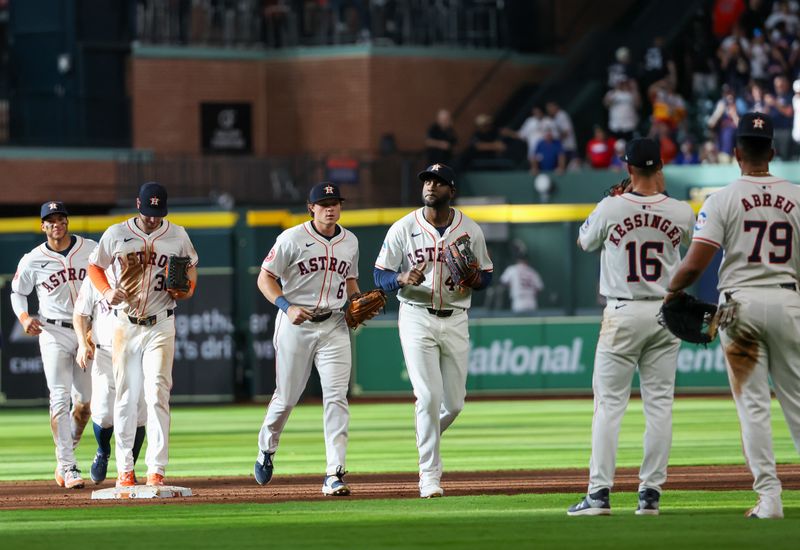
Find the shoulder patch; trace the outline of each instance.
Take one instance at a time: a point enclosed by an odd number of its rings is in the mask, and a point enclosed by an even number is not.
[[[707,214],[703,211],[701,211],[698,216],[694,226],[694,230],[697,231],[701,230],[706,224],[707,222]]]

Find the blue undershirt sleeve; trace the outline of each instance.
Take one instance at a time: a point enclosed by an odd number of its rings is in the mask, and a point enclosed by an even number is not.
[[[393,292],[399,289],[400,286],[397,280],[397,272],[381,269],[376,267],[374,270],[374,281],[377,286],[387,292]]]

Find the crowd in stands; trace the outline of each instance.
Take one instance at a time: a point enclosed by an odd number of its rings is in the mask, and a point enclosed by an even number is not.
[[[607,70],[607,91],[602,100],[608,119],[582,131],[578,141],[586,146],[578,150],[575,130],[568,114],[554,102],[534,107],[520,128],[487,129],[492,121],[487,115],[482,117],[484,128],[476,131],[467,154],[473,168],[506,168],[499,159],[511,156],[508,152],[514,140],[523,140],[527,147],[527,159],[532,173],[578,169],[624,169],[620,156],[626,141],[639,135],[658,139],[665,164],[716,164],[732,162],[738,116],[750,111],[758,111],[770,115],[774,121],[776,157],[781,160],[797,160],[800,155],[800,0],[715,0],[701,28],[689,28],[684,40],[692,43],[690,61],[681,60],[685,70],[679,72],[672,52],[662,37],[657,37],[637,58],[627,46],[617,48]],[[485,159],[492,157],[495,163],[486,165]]]

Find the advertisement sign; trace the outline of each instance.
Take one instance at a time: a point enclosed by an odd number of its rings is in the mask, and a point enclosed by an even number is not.
[[[591,392],[593,363],[600,323],[600,317],[470,319],[470,348],[467,385],[468,391],[504,393],[519,392],[543,393],[572,392]],[[410,393],[411,389],[402,354],[396,322],[374,321],[358,332],[354,343],[356,351],[354,393],[365,395],[372,393]],[[722,349],[717,340],[707,348],[684,343],[679,353],[676,386],[679,390],[726,390],[728,386]],[[633,385],[638,388],[638,376]]]

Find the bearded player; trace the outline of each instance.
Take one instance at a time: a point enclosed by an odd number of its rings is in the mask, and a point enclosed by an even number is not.
[[[70,489],[84,486],[74,452],[90,416],[91,380],[89,373],[81,369],[75,361],[78,345],[72,325],[73,307],[86,271],[89,256],[98,243],[69,233],[68,213],[62,202],[50,201],[41,206],[41,229],[47,240],[29,252],[20,261],[12,284],[11,305],[26,334],[38,335],[44,371],[49,392],[51,427],[56,450],[57,465],[55,471],[55,479],[58,485]],[[39,302],[39,317],[30,315],[27,297],[35,289]],[[73,406],[70,412],[71,393]]]
[[[93,284],[109,305],[116,307],[112,349],[112,359],[116,390],[116,400],[114,409],[115,453],[118,472],[117,487],[129,487],[135,484],[133,448],[136,436],[140,397],[143,391],[147,410],[146,435],[148,442],[145,458],[148,485],[163,485],[168,458],[170,416],[169,405],[175,344],[175,314],[176,300],[188,299],[193,295],[197,279],[197,254],[185,229],[164,219],[168,213],[166,188],[151,181],[141,186],[136,202],[139,214],[106,230],[90,259],[89,276]],[[167,287],[167,267],[170,256],[184,256],[190,259],[186,274],[190,282],[188,292],[178,292]],[[112,265],[116,276],[112,286],[104,271]]]

